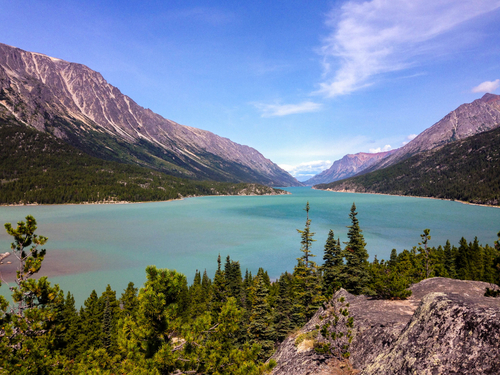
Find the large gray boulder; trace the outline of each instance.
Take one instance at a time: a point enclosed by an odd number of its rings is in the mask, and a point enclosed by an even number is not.
[[[484,282],[455,280],[443,278],[430,278],[412,286],[413,295],[405,301],[376,300],[363,296],[355,296],[342,289],[332,298],[336,300],[343,296],[349,305],[350,316],[354,317],[354,337],[350,349],[352,365],[364,374],[500,374],[500,298],[484,297],[485,288],[493,286]],[[298,336],[308,337],[308,333],[325,323],[325,312],[321,308],[310,321],[298,332],[288,338],[282,343],[273,357],[278,363],[272,375],[290,375],[323,374],[332,373],[339,363],[326,356],[317,354],[312,347],[313,339],[309,337],[296,346],[296,340]]]

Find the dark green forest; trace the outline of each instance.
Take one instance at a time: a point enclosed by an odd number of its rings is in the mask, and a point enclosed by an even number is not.
[[[14,120],[0,120],[0,204],[48,204],[125,201],[133,202],[170,200],[189,196],[251,194],[273,194],[277,191],[269,187],[257,184],[188,180],[166,174],[146,167],[103,160],[89,155],[46,133],[39,132],[23,125]]]
[[[0,372],[7,374],[89,374],[265,374],[276,365],[269,359],[278,344],[292,334],[296,345],[311,339],[317,353],[341,359],[349,358],[349,347],[356,322],[349,314],[349,305],[340,297],[337,302],[330,298],[341,287],[354,294],[363,294],[382,299],[406,299],[410,294],[409,286],[426,278],[438,276],[470,280],[481,280],[492,284],[492,289],[484,292],[494,295],[494,284],[500,284],[500,232],[494,247],[462,238],[458,245],[431,246],[431,230],[425,229],[415,240],[417,246],[399,253],[393,249],[389,260],[369,260],[366,246],[354,203],[349,214],[351,224],[347,230],[348,242],[341,243],[330,230],[326,244],[316,246],[307,203],[305,227],[297,230],[297,263],[292,273],[286,272],[273,281],[262,267],[254,275],[229,257],[217,259],[218,268],[212,279],[205,271],[197,270],[193,281],[189,284],[184,275],[173,270],[147,266],[146,271],[147,280],[141,288],[131,283],[119,294],[108,286],[100,296],[94,290],[79,309],[71,293],[65,293],[56,285],[51,285],[46,277],[33,278],[42,266],[47,238],[36,234],[36,221],[31,215],[13,227],[10,223],[4,226],[13,239],[11,251],[21,264],[14,284],[11,288],[13,302],[10,306],[4,298],[0,296]],[[321,307],[328,307],[322,314],[333,314],[333,323],[320,323],[308,337],[296,333]],[[314,247],[321,253],[322,264],[315,263]],[[330,307],[335,304],[341,306],[335,310]]]
[[[347,179],[326,184],[319,184],[314,187],[319,189],[348,190],[364,192],[442,198],[479,204],[500,205],[500,127],[496,129],[448,144],[438,149],[420,153],[390,167]]]

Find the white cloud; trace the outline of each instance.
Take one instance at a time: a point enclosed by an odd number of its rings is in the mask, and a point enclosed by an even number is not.
[[[388,151],[389,151],[393,148],[389,145],[385,145],[382,149],[381,147],[375,148],[370,148],[369,151],[371,153],[378,153]]]
[[[278,165],[282,168],[301,181],[303,181],[331,167],[332,162],[328,160],[315,160],[317,161],[305,162],[295,165],[290,165],[284,164]]]
[[[474,93],[492,93],[497,89],[500,87],[500,79],[496,79],[495,81],[486,81],[473,88],[472,91]]]
[[[316,112],[322,108],[322,104],[307,101],[297,104],[266,104],[258,103],[254,104],[261,112],[261,117],[273,117],[284,116],[292,114],[311,112]]]
[[[403,146],[409,143],[409,141],[410,141],[417,137],[417,134],[411,134],[407,136],[405,141],[402,142],[402,146]]]
[[[406,69],[417,65],[437,52],[443,53],[448,48],[454,48],[449,44],[439,43],[434,38],[451,30],[460,24],[475,17],[500,7],[500,0],[381,0],[363,1],[349,0],[340,9],[333,9],[327,20],[327,25],[333,29],[332,33],[326,38],[321,49],[323,60],[325,81],[321,83],[319,92],[329,97],[347,94],[373,83],[373,78],[378,75]]]

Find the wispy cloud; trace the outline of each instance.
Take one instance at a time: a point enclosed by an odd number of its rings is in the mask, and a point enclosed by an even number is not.
[[[500,87],[500,79],[496,79],[495,81],[486,81],[473,88],[472,91],[474,93],[492,93]]]
[[[322,104],[308,101],[297,104],[273,104],[253,103],[261,112],[261,117],[273,117],[286,116],[286,115],[302,113],[313,112],[319,111],[322,107]]]
[[[340,9],[333,9],[327,20],[327,24],[333,31],[325,40],[321,50],[324,68],[324,81],[320,85],[319,93],[329,97],[347,94],[372,84],[374,77],[386,73],[398,71],[419,65],[437,51],[441,53],[450,46],[437,42],[435,38],[453,29],[461,23],[500,7],[500,0],[383,0],[361,1],[349,0]]]
[[[305,162],[295,165],[288,165],[284,164],[278,165],[283,169],[290,173],[292,176],[296,177],[299,181],[303,181],[308,179],[317,174],[331,167],[332,162],[328,160],[315,160],[317,161]]]
[[[369,149],[369,152],[372,153],[378,153],[382,152],[389,151],[393,148],[389,145],[385,145],[384,147],[372,148]]]

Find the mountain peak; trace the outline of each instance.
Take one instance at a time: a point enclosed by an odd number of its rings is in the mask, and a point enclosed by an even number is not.
[[[483,97],[479,99],[482,102],[488,103],[492,103],[495,102],[500,101],[500,95],[490,94],[492,93],[486,93]]]

